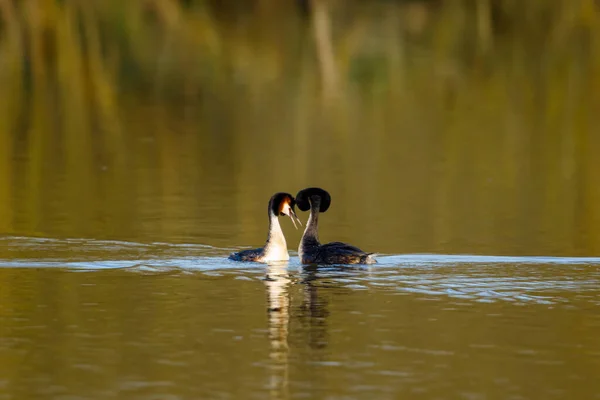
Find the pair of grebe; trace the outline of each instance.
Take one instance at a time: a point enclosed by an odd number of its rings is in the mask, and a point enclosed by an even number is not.
[[[328,192],[320,188],[307,188],[298,192],[295,198],[290,193],[277,193],[271,197],[268,208],[269,224],[269,232],[265,246],[261,248],[246,250],[231,254],[229,258],[236,261],[248,261],[261,262],[284,261],[289,259],[286,241],[278,220],[278,216],[288,216],[296,228],[296,222],[302,225],[294,210],[296,204],[301,211],[311,211],[298,250],[300,261],[304,264],[371,264],[376,263],[373,253],[367,253],[356,247],[342,242],[333,242],[325,244],[321,244],[318,237],[318,222],[319,214],[327,211],[331,203],[331,198]]]

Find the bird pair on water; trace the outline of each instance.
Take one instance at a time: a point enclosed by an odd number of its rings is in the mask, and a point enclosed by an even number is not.
[[[288,193],[277,193],[271,197],[268,208],[269,222],[269,232],[265,246],[261,248],[246,250],[231,254],[229,258],[236,261],[246,261],[263,262],[284,261],[289,259],[286,241],[280,226],[278,216],[288,216],[296,228],[296,222],[302,225],[294,210],[296,204],[301,211],[310,211],[310,215],[298,249],[300,261],[304,264],[371,264],[376,263],[373,253],[367,253],[356,247],[342,242],[333,242],[325,244],[320,244],[318,236],[318,215],[327,211],[331,202],[331,198],[328,192],[320,188],[306,188],[297,193],[296,198]]]

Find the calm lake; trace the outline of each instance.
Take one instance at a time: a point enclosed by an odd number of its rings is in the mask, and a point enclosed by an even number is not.
[[[301,11],[291,6],[216,7],[211,13],[198,2],[150,2],[145,6],[90,0],[91,6],[46,2],[35,9],[0,1],[0,201],[0,400],[35,399],[401,399],[600,399],[600,73],[600,17],[592,1],[557,2],[553,7],[527,5],[517,12],[508,0],[503,7],[471,7],[465,2],[359,2]],[[291,255],[289,262],[268,265],[228,261],[229,252],[263,245],[267,234],[267,202],[275,191],[295,192],[309,186],[321,186],[332,194],[332,206],[320,219],[321,241],[344,241],[378,254],[378,265],[349,267],[301,266],[296,253],[301,234],[287,218],[280,218]],[[304,224],[308,214],[297,211]]]

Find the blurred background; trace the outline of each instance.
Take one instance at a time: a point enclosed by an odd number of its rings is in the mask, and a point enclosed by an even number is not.
[[[296,192],[307,186],[320,186],[332,193],[332,209],[322,217],[322,240],[345,240],[371,251],[521,255],[600,255],[600,134],[600,5],[594,0],[544,1],[488,0],[348,0],[278,1],[188,0],[0,0],[0,233],[9,235],[193,243],[222,247],[260,245],[266,239],[268,198],[276,191]],[[283,220],[290,250],[296,248],[301,233]]]

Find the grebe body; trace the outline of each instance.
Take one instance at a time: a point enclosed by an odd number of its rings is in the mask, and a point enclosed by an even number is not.
[[[355,246],[341,242],[333,242],[325,244],[321,244],[318,237],[318,222],[319,214],[327,211],[331,202],[331,198],[328,192],[320,188],[309,188],[299,191],[296,197],[296,203],[301,211],[310,211],[310,216],[300,243],[298,252],[301,263],[306,264],[373,264],[377,262],[374,257],[374,253],[367,253]]]
[[[284,261],[289,260],[289,255],[285,238],[278,219],[279,216],[288,216],[296,228],[296,222],[301,223],[294,211],[295,201],[291,194],[280,192],[272,196],[269,202],[268,208],[269,226],[269,231],[265,247],[245,250],[239,252],[233,253],[229,256],[229,260],[247,262],[260,262],[265,263],[275,261]]]

